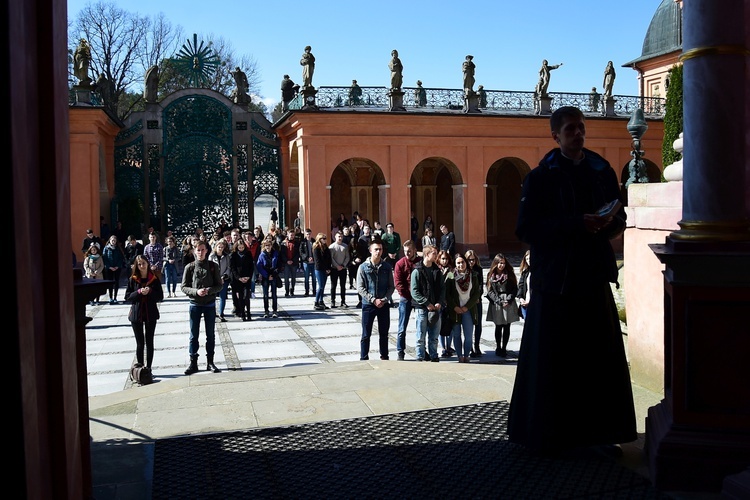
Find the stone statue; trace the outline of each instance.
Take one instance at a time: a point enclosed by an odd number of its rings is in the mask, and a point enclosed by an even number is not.
[[[300,63],[303,67],[302,76],[303,81],[302,88],[307,88],[312,87],[312,83],[313,75],[315,67],[315,58],[311,51],[311,46],[307,46],[304,48],[304,52],[301,58]]]
[[[604,72],[603,89],[603,94],[605,98],[612,96],[612,91],[614,82],[616,75],[612,61],[609,61],[606,67]]]
[[[402,84],[402,78],[403,66],[399,57],[396,49],[391,52],[392,58],[388,66],[391,72],[391,91],[400,91]]]
[[[282,103],[282,109],[287,112],[288,108],[288,105],[294,98],[297,92],[298,86],[290,79],[289,75],[285,74],[281,83]]]
[[[550,72],[553,70],[558,68],[564,64],[562,63],[555,65],[548,65],[547,59],[543,60],[541,69],[539,71],[539,80],[535,91],[538,97],[547,97],[547,90],[549,85],[550,79]]]
[[[467,55],[464,62],[462,66],[463,72],[463,86],[464,92],[469,93],[473,92],[473,88],[475,81],[475,65],[473,62],[473,55]]]
[[[349,105],[358,105],[362,104],[362,91],[361,87],[357,84],[357,80],[352,80],[352,85],[349,91]]]
[[[73,61],[74,65],[73,71],[75,76],[79,80],[79,84],[83,86],[89,86],[91,83],[91,79],[89,76],[89,68],[91,60],[91,54],[90,47],[86,39],[81,38],[77,47],[74,53]]]
[[[158,65],[153,65],[146,71],[145,75],[144,98],[146,102],[151,103],[156,102],[157,98],[157,93],[159,80]]]
[[[427,101],[426,90],[422,86],[421,80],[416,81],[417,87],[415,90],[415,99],[416,105],[420,107],[424,107],[427,105]]]
[[[246,103],[250,100],[248,93],[249,91],[249,85],[247,77],[245,73],[238,66],[234,71],[230,72],[235,80],[236,85],[236,89],[235,93],[234,102],[239,104]]]
[[[590,111],[594,112],[598,111],[600,96],[596,89],[596,87],[592,87],[591,91],[589,95],[589,103]]]
[[[103,73],[100,73],[94,85],[94,89],[99,95],[103,104],[107,106],[111,106],[113,104],[112,99],[114,93],[112,84],[106,77]]]
[[[478,91],[477,92],[479,96],[479,107],[482,108],[487,108],[487,95],[485,90],[484,89],[483,85],[479,85],[478,87]]]

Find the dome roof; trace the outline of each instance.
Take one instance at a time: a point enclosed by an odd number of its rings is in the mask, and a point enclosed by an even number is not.
[[[682,25],[681,8],[678,2],[674,0],[662,0],[651,20],[650,24],[643,42],[642,52],[640,57],[623,65],[624,66],[630,66],[635,63],[661,55],[676,51],[681,50],[682,46]]]

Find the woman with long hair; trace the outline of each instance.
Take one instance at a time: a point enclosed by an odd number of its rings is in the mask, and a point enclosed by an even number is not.
[[[441,311],[441,329],[440,342],[442,350],[441,357],[447,358],[452,356],[456,351],[451,347],[452,343],[452,324],[450,320],[448,308],[444,302]],[[452,276],[453,264],[453,260],[451,256],[447,251],[442,250],[437,254],[436,263],[442,274],[444,281],[447,283],[448,278]]]
[[[482,290],[482,282],[477,279],[477,275],[471,269],[466,258],[459,253],[455,260],[455,267],[446,280],[446,290],[447,314],[444,318],[452,327],[452,338],[460,364],[469,362],[469,354],[472,348],[473,329],[475,324],[482,321],[477,309],[477,303],[481,302]],[[462,343],[461,334],[462,328],[464,336]]]
[[[470,356],[476,358],[482,355],[480,348],[480,341],[482,332],[483,303],[480,294],[480,299],[477,304],[477,313],[480,320],[474,324],[473,345],[474,343]],[[473,249],[468,249],[464,256],[467,262],[468,268],[477,275],[477,282],[484,283],[483,269],[479,257]]]
[[[520,265],[520,278],[518,287],[519,311],[521,317],[525,319],[526,318],[527,310],[531,296],[531,279],[530,256],[530,250],[527,250]]]
[[[237,304],[236,316],[242,317],[242,321],[251,321],[250,305],[252,292],[252,278],[255,265],[252,254],[244,240],[240,238],[235,243],[233,247],[229,258],[228,273],[231,277],[231,285],[234,303]],[[223,242],[218,242],[217,247],[221,246]],[[275,280],[272,285],[275,290]],[[275,305],[272,310],[276,311]]]
[[[421,240],[421,248],[424,248],[426,246],[436,246],[436,239],[433,235],[433,232],[431,228],[426,228],[423,236]]]
[[[131,323],[136,343],[136,359],[138,363],[144,364],[144,344],[145,346],[145,366],[151,370],[154,352],[154,339],[156,324],[160,316],[157,304],[163,300],[163,292],[159,278],[150,268],[150,264],[143,255],[137,255],[135,259],[131,275],[128,281],[125,298],[131,305],[128,319]]]
[[[510,324],[519,320],[518,307],[515,298],[518,292],[517,279],[512,265],[502,253],[498,253],[494,258],[489,271],[486,282],[487,296],[490,302],[486,319],[495,323],[495,338],[497,345],[495,355],[505,357],[507,353],[506,349],[510,336]]]
[[[331,272],[332,264],[331,254],[327,243],[327,236],[323,233],[318,233],[313,244],[313,254],[315,273],[317,284],[316,298],[314,308],[316,310],[322,310],[329,309],[323,301],[327,279]]]
[[[90,243],[89,249],[84,254],[83,266],[85,277],[92,279],[101,280],[103,279],[104,266],[104,262],[99,251],[100,247],[99,243]],[[90,302],[90,305],[100,304],[100,299],[98,296],[96,299]]]
[[[219,267],[223,282],[223,287],[219,294],[219,317],[221,322],[227,322],[226,318],[224,314],[230,282],[230,254],[228,251],[228,244],[223,237],[216,241],[213,250],[209,256],[210,260],[216,263]],[[232,285],[232,290],[234,294],[234,285]]]

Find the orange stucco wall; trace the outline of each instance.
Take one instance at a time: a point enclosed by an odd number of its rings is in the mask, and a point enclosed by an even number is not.
[[[332,218],[329,189],[334,171],[347,160],[363,159],[381,171],[385,181],[380,187],[380,204],[385,210],[375,212],[381,223],[392,221],[403,237],[408,234],[412,203],[410,184],[413,172],[419,163],[425,159],[436,158],[454,167],[458,174],[452,181],[454,191],[453,200],[439,199],[438,203],[454,203],[454,221],[448,226],[455,232],[458,244],[486,250],[487,238],[486,185],[490,168],[500,160],[512,158],[519,167],[519,183],[528,170],[536,166],[543,155],[555,146],[550,134],[549,117],[448,114],[321,111],[317,112],[295,112],[276,127],[284,149],[290,153],[282,159],[282,167],[287,177],[290,162],[297,163],[299,170],[299,206],[288,206],[288,212],[293,218],[298,210],[303,213],[304,225],[316,232],[329,230]],[[628,117],[607,118],[587,117],[587,147],[603,155],[619,173],[626,168],[631,158],[631,138],[626,129]],[[649,121],[649,129],[641,142],[648,158],[661,168],[660,153],[663,134],[663,121]]]
[[[78,259],[82,261],[81,243],[85,237],[87,228],[92,228],[99,237],[99,219],[102,214],[108,221],[110,200],[114,194],[114,139],[120,128],[101,108],[86,106],[70,106],[69,111],[70,141],[71,220],[71,240]]]

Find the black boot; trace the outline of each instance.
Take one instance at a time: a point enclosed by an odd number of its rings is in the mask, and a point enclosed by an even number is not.
[[[214,363],[213,358],[214,360],[214,355],[207,355],[207,371],[213,371],[213,373],[220,373],[221,371]]]
[[[199,369],[197,363],[198,356],[197,354],[195,355],[191,355],[190,358],[190,363],[186,370],[184,371],[185,375],[190,375],[199,371]]]
[[[495,329],[495,338],[497,346],[495,352],[496,356],[503,356],[502,351],[502,330],[501,326],[497,325]]]

